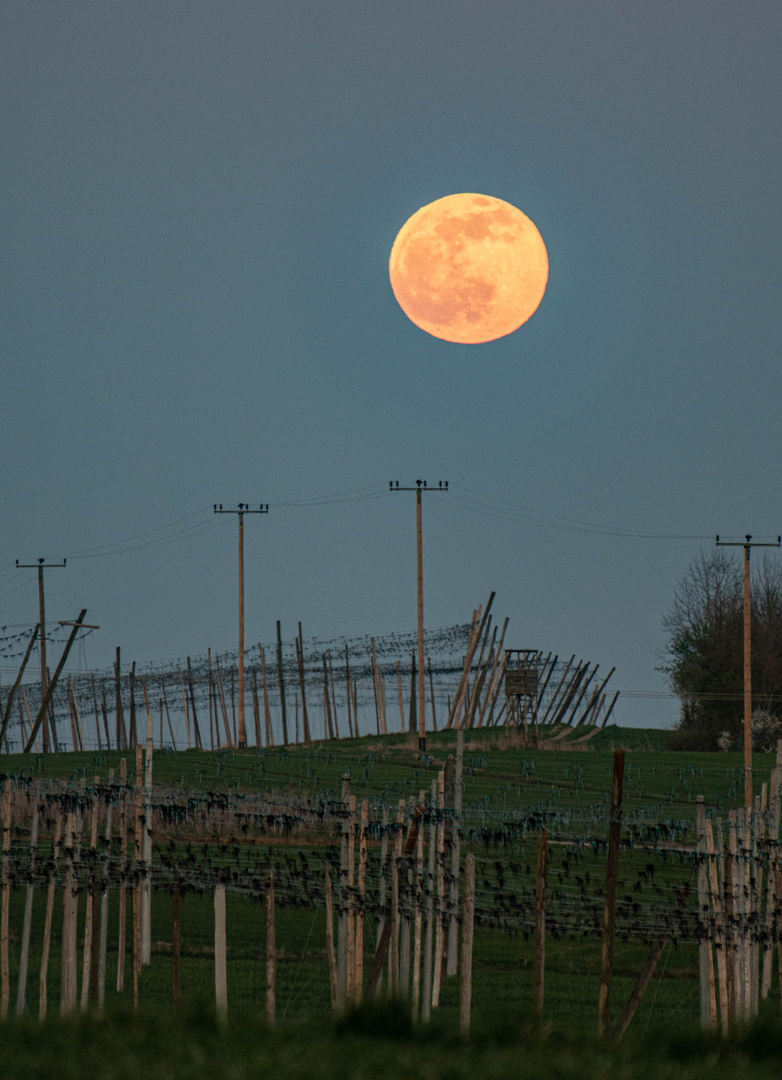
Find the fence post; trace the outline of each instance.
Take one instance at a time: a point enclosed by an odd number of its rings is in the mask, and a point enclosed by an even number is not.
[[[451,826],[452,845],[451,850],[451,879],[450,886],[447,973],[450,977],[456,974],[458,963],[458,932],[459,873],[461,862],[461,822],[463,777],[464,729],[458,728],[457,733],[456,761],[453,785],[453,804],[454,814]]]
[[[225,886],[217,885],[214,892],[215,930],[214,934],[215,952],[215,981],[216,1009],[219,1022],[227,1021],[227,964],[226,925],[226,897]]]
[[[56,884],[56,872],[59,855],[62,830],[62,813],[58,806],[55,812],[55,832],[54,836],[52,866],[49,879],[42,951],[42,955],[39,982],[39,1020],[43,1021],[46,1017],[48,1002],[48,969],[51,941],[51,932]]]
[[[698,913],[703,929],[699,944],[700,1025],[704,1030],[714,1026],[716,1002],[712,992],[713,981],[711,977],[713,960],[711,954],[711,946],[709,930],[709,914],[708,877],[704,797],[700,795],[696,799],[697,863]]]
[[[9,856],[11,837],[12,781],[6,779],[3,792],[2,889],[2,916],[0,934],[0,1017],[7,1018],[10,1000],[9,932],[10,879],[9,874]]]
[[[34,789],[33,796],[35,803],[31,826],[30,849],[30,880],[26,887],[26,892],[17,995],[16,1008],[16,1016],[22,1016],[26,1009],[26,993],[29,959],[29,951],[31,931],[34,888],[32,881],[35,869],[39,820],[39,806],[37,790]]]
[[[266,1021],[269,1027],[274,1027],[276,1020],[276,962],[277,958],[276,943],[274,879],[274,869],[269,869],[266,875],[265,905],[266,919]]]
[[[462,921],[462,939],[459,987],[459,1025],[461,1037],[468,1037],[470,1029],[472,979],[472,966],[475,895],[475,861],[473,853],[468,853],[465,864],[465,892]]]
[[[105,1002],[105,988],[108,932],[109,866],[111,837],[112,831],[112,802],[107,798],[106,809],[106,821],[104,837],[104,850],[102,876],[99,939],[98,977],[97,984],[97,998],[98,1006],[102,1009]],[[109,783],[111,787],[114,777],[114,770],[109,770]]]

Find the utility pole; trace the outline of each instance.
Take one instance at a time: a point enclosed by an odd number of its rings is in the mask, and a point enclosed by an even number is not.
[[[781,547],[782,537],[778,537],[777,542],[753,542],[751,535],[747,534],[744,541],[731,542],[721,541],[718,534],[716,538],[716,546],[739,546],[744,548],[744,595],[743,616],[744,662],[743,680],[744,684],[744,749],[745,771],[745,807],[750,811],[753,804],[752,753],[752,731],[751,727],[752,705],[751,660],[751,600],[750,577],[750,552],[753,547]]]
[[[249,504],[239,503],[237,509],[224,509],[222,504],[214,504],[214,514],[233,513],[237,515],[239,527],[239,641],[238,664],[238,747],[243,748],[247,746],[245,716],[244,673],[244,532],[243,518],[245,514],[267,514],[269,510],[268,504],[261,504],[257,509],[251,508]]]
[[[44,570],[52,568],[63,568],[67,565],[65,559],[60,563],[46,563],[45,558],[39,558],[36,564],[21,564],[17,558],[16,563],[16,568],[34,568],[38,570],[39,601],[39,626],[41,673],[41,701],[43,701],[46,695],[48,679],[47,674],[45,614],[44,591]],[[43,753],[49,752],[49,728],[48,723],[44,717],[43,728]]]
[[[438,493],[448,492],[448,481],[440,481],[436,488],[428,488],[426,481],[416,480],[416,487],[400,487],[399,482],[389,482],[390,491],[415,491],[416,495],[417,559],[417,598],[418,620],[418,711],[419,751],[423,753],[426,749],[425,700],[424,632],[423,607],[423,566],[422,543],[422,496],[423,492]]]

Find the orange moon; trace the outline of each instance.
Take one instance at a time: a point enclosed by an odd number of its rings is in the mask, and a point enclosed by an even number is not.
[[[390,256],[390,282],[397,301],[410,320],[427,333],[450,342],[471,344],[492,341],[514,332],[533,315],[543,298],[548,278],[548,256],[542,237],[533,222],[515,206],[498,198],[472,193],[448,195],[423,207],[410,217],[396,236]]]

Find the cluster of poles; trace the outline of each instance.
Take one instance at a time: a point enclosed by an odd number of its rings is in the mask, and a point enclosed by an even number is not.
[[[747,807],[730,811],[727,819],[706,816],[703,798],[699,796],[697,810],[698,852],[698,899],[704,931],[700,946],[701,1023],[704,1028],[720,1029],[726,1035],[734,1025],[748,1021],[758,1013],[760,1002],[768,996],[772,982],[774,944],[782,924],[782,864],[778,850],[782,793],[782,739],[777,748],[776,764],[770,779]],[[782,944],[778,944],[780,988],[782,994]]]
[[[472,950],[475,908],[475,859],[468,853],[464,870],[464,896],[460,898],[462,781],[464,740],[461,730],[457,737],[457,752],[432,781],[427,814],[427,792],[398,802],[393,829],[389,830],[389,807],[383,807],[379,872],[379,901],[381,913],[377,927],[377,944],[367,979],[364,972],[364,922],[369,824],[369,800],[363,799],[359,811],[347,774],[342,781],[342,822],[340,830],[339,895],[336,946],[333,927],[332,868],[325,868],[326,926],[332,1005],[336,1012],[375,996],[383,984],[388,995],[405,1000],[414,1018],[426,1023],[439,1002],[445,978],[459,974],[459,1011],[461,1031],[469,1031],[472,987]]]
[[[161,672],[137,673],[135,663],[123,672],[119,646],[111,676],[61,676],[68,652],[85,617],[81,612],[54,675],[47,673],[39,691],[21,681],[35,638],[33,633],[17,678],[0,705],[0,745],[9,752],[18,740],[24,752],[99,749],[132,750],[139,738],[138,714],[151,707],[157,718],[157,745],[181,749],[217,749],[243,746],[241,696],[237,702],[237,677],[244,674],[252,703],[252,723],[245,728],[244,743],[266,748],[371,734],[420,733],[417,658],[412,650],[409,671],[388,655],[397,643],[384,639],[344,645],[343,656],[305,643],[300,623],[295,640],[295,660],[284,659],[280,622],[277,626],[276,656],[270,657],[262,643],[247,652],[247,666],[217,654]],[[428,691],[424,730],[481,728],[505,724],[524,727],[535,743],[542,728],[606,725],[618,694],[606,708],[606,686],[612,674],[597,682],[598,666],[525,650],[524,663],[535,670],[520,696],[508,680],[519,676],[517,651],[504,648],[508,619],[500,626],[492,622],[493,592],[486,605],[474,609],[470,624],[434,632],[427,639],[441,654],[433,665],[431,654],[424,659]],[[465,649],[460,660],[443,655],[457,647]]]
[[[146,751],[140,743],[136,749],[136,781],[134,789],[128,788],[126,759],[122,759],[118,787],[118,821],[113,820],[114,801],[105,800],[105,821],[101,822],[101,799],[81,800],[75,792],[55,810],[51,857],[44,868],[47,895],[39,980],[39,1018],[46,1018],[48,1006],[49,965],[56,889],[62,883],[62,918],[60,1014],[67,1015],[78,1007],[103,1006],[106,992],[106,966],[108,942],[109,854],[114,827],[118,827],[120,847],[119,926],[116,990],[125,990],[128,898],[132,900],[132,980],[134,1001],[137,1006],[140,968],[152,962],[152,819],[153,751],[149,724]],[[30,843],[15,1013],[20,1016],[27,1010],[29,961],[34,893],[37,881],[38,838],[42,804],[33,790],[26,795],[27,807],[17,805],[17,817],[30,819]],[[10,849],[14,804],[20,800],[11,780],[5,780],[2,801],[2,912],[0,916],[0,1017],[7,1017],[10,1005],[9,927],[11,882]],[[85,869],[86,861],[87,887],[82,942],[81,984],[79,989],[79,901]],[[86,825],[90,841],[85,851],[83,839]],[[113,770],[109,774],[109,786],[116,785]]]

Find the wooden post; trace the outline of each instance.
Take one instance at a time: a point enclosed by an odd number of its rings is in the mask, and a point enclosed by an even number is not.
[[[94,939],[94,917],[96,893],[96,869],[98,830],[98,803],[97,796],[93,796],[93,800],[90,817],[90,878],[87,891],[84,937],[82,978],[80,1006],[82,1011],[87,1009],[90,998],[90,991],[93,953],[97,947],[97,943]],[[99,783],[99,777],[95,777],[95,784]]]
[[[304,733],[304,741],[307,743],[311,742],[310,731],[310,722],[309,715],[307,711],[307,691],[305,675],[305,639],[301,632],[301,623],[299,623],[299,633],[296,639],[296,661],[299,673],[299,688],[301,692],[301,726]]]
[[[400,714],[400,731],[404,734],[406,727],[404,705],[403,688],[401,668],[401,662],[397,659],[396,664],[397,671],[398,691]]]
[[[351,707],[352,703],[352,683],[349,662],[349,650],[346,642],[345,649],[345,669],[347,710],[349,734],[351,738],[357,737],[358,732],[357,725],[353,726],[351,715],[353,711]]]
[[[39,813],[38,792],[33,790],[34,807],[31,825],[30,846],[29,880],[26,889],[24,916],[21,947],[16,1007],[16,1016],[22,1016],[26,1010],[26,990],[27,984],[34,889],[33,882],[35,871],[39,822]]]
[[[475,861],[473,853],[468,853],[465,865],[465,894],[463,910],[461,962],[459,986],[459,1024],[461,1037],[465,1038],[469,1035],[470,1024],[472,982],[472,966],[474,923],[475,889]]]
[[[613,972],[613,955],[614,949],[616,893],[618,873],[619,850],[621,830],[625,752],[621,750],[614,752],[614,758],[606,881],[599,1002],[598,1030],[600,1037],[607,1037],[610,1026],[610,1001]]]
[[[709,873],[709,881],[715,927],[715,939],[719,991],[720,1019],[722,1035],[726,1037],[729,1031],[729,1019],[726,950],[726,942],[721,894],[719,886],[718,869],[714,843],[712,821],[705,819],[705,834]]]
[[[399,939],[400,935],[399,888],[400,864],[404,841],[403,833],[405,814],[405,800],[401,799],[398,803],[394,844],[391,867],[391,911],[390,915],[391,933],[389,956],[389,993],[395,997],[400,992],[399,963],[400,958]]]
[[[338,975],[334,939],[332,882],[330,869],[327,864],[325,871],[325,895],[326,917],[326,936],[331,996],[331,1006],[333,1011],[337,1010],[338,994]]]
[[[421,1020],[427,1023],[431,1017],[433,976],[432,965],[433,961],[435,862],[437,839],[436,809],[437,803],[437,780],[433,779],[431,784],[429,841],[427,875],[427,884],[425,894],[426,914],[425,929],[423,994]]]
[[[151,965],[152,932],[151,923],[152,901],[152,820],[154,744],[153,735],[153,716],[149,706],[146,685],[143,686],[147,720],[144,771],[142,857],[144,868],[141,889],[141,915],[142,919],[141,934],[141,965]],[[195,719],[195,707],[192,680],[190,676],[190,688],[193,699],[193,715]],[[190,675],[189,657],[188,670]]]
[[[77,936],[78,884],[75,870],[76,856],[76,835],[80,830],[75,813],[68,813],[66,821],[66,835],[64,848],[65,858],[65,869],[63,893],[63,920],[61,962],[61,992],[60,1013],[63,1017],[75,1008],[77,1000]]]
[[[175,752],[177,748],[172,725],[166,691],[165,681],[161,680],[163,699],[172,746]],[[216,700],[215,703],[215,727],[217,730],[217,721]],[[219,742],[219,736],[217,741]]]
[[[743,908],[743,889],[741,885],[741,871],[738,855],[738,812],[732,809],[729,813],[728,853],[728,866],[730,870],[730,887],[728,893],[732,918],[732,952],[733,1020],[740,1021],[744,1016],[744,986],[742,962]]]
[[[334,733],[331,714],[331,704],[329,692],[327,663],[325,653],[322,657],[323,669],[323,698],[324,720],[324,739],[334,739]]]
[[[99,1008],[103,1008],[105,1001],[106,962],[107,958],[108,924],[109,872],[110,849],[112,830],[112,812],[113,808],[111,802],[107,800],[102,878],[99,935],[99,950],[97,1000]],[[109,771],[109,783],[113,783],[114,775],[114,770]]]
[[[349,900],[349,870],[348,866],[349,852],[350,817],[350,777],[345,773],[342,778],[341,804],[342,810],[341,840],[340,847],[340,883],[338,939],[338,983],[337,1008],[341,1013],[346,1007],[348,991],[348,972]]]
[[[124,721],[121,691],[121,680],[120,647],[116,646],[116,651],[115,674],[115,700],[116,722],[115,744],[118,749],[127,749],[127,740]]]
[[[356,804],[355,795],[349,795],[349,802],[348,867],[348,944],[347,970],[347,999],[350,1004],[354,1003],[355,993],[356,943],[356,917],[354,897],[355,875]]]
[[[708,929],[709,923],[708,874],[705,820],[705,805],[703,796],[698,796],[696,808],[697,848],[698,866],[697,875],[699,920],[703,927],[702,936],[699,942],[700,1024],[703,1029],[708,1029],[714,1026],[711,1007],[710,982],[711,946]]]
[[[422,926],[423,906],[423,866],[424,844],[424,831],[422,827],[418,833],[416,848],[416,862],[414,896],[415,911],[412,986],[412,1016],[417,1019],[419,1009],[421,993]],[[424,805],[426,794],[423,789],[419,794],[419,805]]]
[[[430,698],[432,714],[432,731],[437,732],[436,710],[432,668],[431,661],[431,657],[427,657],[427,665],[430,688]]]
[[[9,856],[11,841],[12,802],[12,780],[6,780],[4,784],[3,805],[2,914],[0,925],[0,1018],[4,1019],[8,1016],[10,997],[9,929],[10,907],[10,892]]]
[[[193,679],[190,657],[188,655],[187,660],[188,677],[187,678],[193,722],[195,747],[198,749],[203,749],[202,739],[198,722]],[[150,712],[145,687],[145,697],[147,712]]]
[[[214,892],[215,930],[214,938],[215,954],[215,982],[216,1008],[218,1020],[224,1023],[227,1019],[227,955],[226,932],[226,894],[224,885],[216,885]]]
[[[782,801],[782,739],[777,744],[776,766],[771,774],[768,819],[768,835],[770,855],[766,896],[766,911],[765,915],[767,942],[764,946],[761,983],[761,995],[764,1000],[770,992],[772,978],[773,952],[773,941],[775,937],[775,902],[782,902],[782,897],[776,891],[776,871],[779,866],[779,855],[777,847],[779,838],[780,816],[780,805]]]
[[[256,671],[253,667],[252,672],[252,688],[253,710],[255,737],[255,746],[260,749],[263,745],[261,736],[260,717],[260,710]]]
[[[751,622],[750,545],[749,540],[744,546],[744,592],[743,615],[744,650],[744,669],[743,673],[744,691],[744,749],[745,771],[745,809],[750,810],[753,802],[752,745],[751,719],[752,713],[751,652]]]
[[[58,807],[56,811],[52,864],[49,878],[41,963],[39,982],[39,1020],[42,1021],[46,1018],[48,1002],[48,969],[51,941],[51,933],[55,895],[57,866],[59,856],[62,827],[62,821],[61,812]]]
[[[368,814],[368,799],[362,799],[361,808],[359,851],[358,886],[358,902],[355,914],[355,954],[354,999],[356,1004],[360,1004],[363,996],[363,963],[364,941],[364,909],[366,886]]]
[[[401,995],[405,1000],[410,996],[411,941],[412,919],[411,905],[412,887],[412,861],[405,857],[400,859],[399,870],[400,944],[399,979]],[[415,798],[411,795],[409,809],[408,824],[415,809]]]
[[[454,814],[451,831],[451,874],[449,910],[447,976],[453,976],[457,973],[458,951],[458,929],[459,872],[461,863],[461,820],[463,785],[464,732],[460,727],[457,731],[457,747],[456,762],[453,785],[453,802]]]
[[[120,807],[120,819],[119,823],[120,839],[120,868],[119,907],[118,953],[116,991],[121,994],[124,990],[124,978],[126,957],[127,909],[127,883],[126,879],[128,863],[127,854],[128,849],[127,808],[127,758],[122,758],[120,764],[120,789],[119,793]]]
[[[533,987],[533,1008],[538,1020],[542,1020],[544,1003],[546,912],[547,845],[547,832],[542,828],[538,841],[537,857],[535,920],[535,949]]]
[[[371,640],[372,658],[373,676],[375,680],[378,706],[378,710],[380,729],[380,735],[387,735],[386,705],[384,681],[378,663],[374,636]]]
[[[385,910],[387,889],[386,866],[388,855],[388,840],[389,832],[388,807],[384,805],[381,811],[381,842],[378,883],[378,892],[379,912],[377,930],[377,941],[381,941],[387,920]]]
[[[441,770],[437,777],[438,789],[438,800],[439,820],[437,832],[437,888],[435,936],[435,948],[432,990],[432,1008],[438,1007],[443,973],[443,965],[445,942],[445,825],[444,810],[445,806],[444,789],[444,774]]]
[[[277,636],[277,655],[278,677],[280,693],[281,715],[283,742],[284,747],[288,745],[287,719],[285,693],[283,665],[282,650],[281,625],[279,619],[276,624]]]
[[[621,1038],[629,1026],[656,968],[665,946],[669,940],[668,936],[663,936],[654,944],[629,998],[628,1002],[615,1027],[611,1037],[617,1040]]]
[[[132,897],[133,953],[132,957],[133,993],[134,1009],[138,1010],[139,996],[139,984],[142,961],[142,890],[140,877],[143,852],[143,832],[144,822],[143,799],[143,768],[142,747],[139,743],[136,747],[136,767],[135,782],[136,788],[133,801],[135,826],[133,870],[135,878]]]
[[[274,743],[269,698],[265,652],[259,642],[258,646],[261,659],[263,688],[264,706],[264,712],[266,739],[266,747],[273,747]]]
[[[340,738],[336,700],[335,691],[335,686],[331,655],[330,650],[327,655],[328,657],[328,665],[329,679],[331,686],[331,697],[335,735],[338,740]]]
[[[225,698],[225,693],[220,664],[219,656],[216,657],[217,684],[220,700],[221,710],[223,718],[225,735],[225,746],[231,748],[233,744]]]
[[[738,811],[738,824],[739,828],[741,885],[739,910],[742,916],[741,947],[743,1011],[742,1019],[746,1021],[751,1020],[752,1012],[750,942],[751,898],[751,811],[743,808]]]
[[[276,965],[277,961],[275,917],[274,872],[271,868],[266,875],[265,903],[266,921],[266,1022],[269,1027],[274,1027],[276,1022]]]

